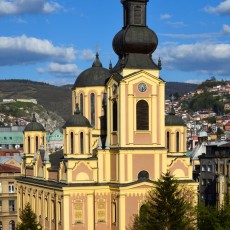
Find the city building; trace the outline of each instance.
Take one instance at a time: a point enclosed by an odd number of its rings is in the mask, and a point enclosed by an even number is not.
[[[17,222],[17,201],[16,184],[15,177],[20,176],[21,172],[19,167],[17,167],[5,164],[0,164],[0,229],[9,229],[11,230],[15,229]]]
[[[230,163],[230,143],[221,144],[210,144],[206,146],[206,153],[199,156],[200,164],[200,182],[199,186],[200,198],[206,205],[212,205],[220,208],[224,201],[226,193],[230,194],[229,193]]]
[[[46,137],[47,139],[48,149],[50,149],[50,151],[54,151],[55,149],[55,151],[62,148],[63,146],[63,142],[64,140],[63,135],[60,130],[54,130],[51,134],[47,134]]]
[[[155,183],[162,175],[168,171],[178,179],[180,183],[188,186],[191,192],[190,196],[191,200],[197,197],[197,183],[192,180],[192,166],[190,162],[190,158],[186,156],[186,139],[187,127],[181,118],[176,116],[173,104],[165,117],[165,82],[160,75],[161,66],[160,61],[156,65],[151,56],[157,47],[158,41],[156,33],[148,28],[146,22],[146,7],[148,0],[123,0],[124,16],[124,24],[121,30],[115,36],[113,40],[113,48],[119,58],[114,68],[111,63],[109,69],[103,68],[98,52],[91,68],[85,70],[78,76],[72,89],[72,105],[73,115],[68,119],[63,127],[64,146],[62,150],[51,152],[47,147],[46,132],[43,126],[37,122],[34,115],[31,123],[26,126],[24,132],[24,152],[21,177],[17,179],[18,211],[20,212],[26,203],[30,202],[43,229],[77,230],[123,230],[130,225],[134,214],[138,213],[149,190],[153,188]]]
[[[23,147],[23,131],[25,127],[26,126],[9,126],[5,127],[0,127],[0,149],[18,149]]]

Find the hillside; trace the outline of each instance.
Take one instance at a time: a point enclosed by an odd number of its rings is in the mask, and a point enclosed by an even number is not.
[[[40,105],[42,105],[46,110],[51,111],[56,113],[60,116],[65,120],[71,115],[71,85],[60,86],[56,86],[40,82],[36,82],[28,80],[0,80],[0,103],[4,99],[36,99]],[[182,95],[187,92],[195,90],[198,86],[196,84],[192,84],[175,82],[167,82],[166,85],[166,99],[170,94],[178,92],[179,95]]]
[[[4,99],[30,99],[32,98],[37,100],[38,104],[41,104],[46,110],[55,112],[60,116],[66,120],[71,114],[71,89],[64,87],[60,87],[39,82],[35,82],[27,80],[0,80],[0,102]]]

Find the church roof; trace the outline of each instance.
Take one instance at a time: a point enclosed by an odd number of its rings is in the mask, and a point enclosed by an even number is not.
[[[112,71],[115,72],[119,71],[124,68],[135,69],[151,69],[160,70],[159,66],[155,64],[152,58],[152,53],[156,50],[158,43],[158,38],[156,34],[153,30],[149,29],[146,23],[146,5],[149,0],[122,0],[124,11],[124,25],[120,31],[116,34],[113,40],[113,48],[119,59]]]
[[[74,84],[73,89],[77,87],[100,86],[104,86],[106,83],[106,82],[111,75],[110,71],[102,66],[102,62],[101,64],[99,57],[99,55],[97,52],[95,60],[93,63],[91,68],[87,69],[80,74],[76,80]]]
[[[86,117],[82,115],[79,109],[78,105],[77,103],[77,107],[75,112],[74,115],[71,116],[66,122],[63,127],[63,128],[70,127],[87,127],[91,128],[92,127],[89,121]]]
[[[168,115],[165,116],[165,126],[186,126],[186,125],[183,119],[175,114],[175,109],[174,111],[173,105],[170,110]]]
[[[31,122],[27,125],[26,126],[24,130],[25,131],[40,131],[44,132],[45,130],[42,124],[41,124],[36,121],[35,114],[33,114],[33,117]]]

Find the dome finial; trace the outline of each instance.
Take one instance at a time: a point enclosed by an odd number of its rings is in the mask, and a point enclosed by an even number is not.
[[[176,115],[175,110],[173,105],[174,101],[175,98],[173,94],[172,95],[170,98],[171,102],[171,106],[169,111],[169,115],[175,115],[175,113]]]
[[[112,69],[112,63],[110,59],[109,68],[111,71]]]
[[[76,105],[75,114],[80,114],[81,113],[79,108],[79,104],[77,103]]]
[[[158,63],[158,67],[160,71],[162,69],[162,65],[160,57],[159,56]]]
[[[32,122],[36,122],[35,112],[34,114],[33,112]]]
[[[99,58],[99,54],[97,50],[95,57],[96,55],[96,57],[92,65],[92,67],[102,67],[102,64]]]

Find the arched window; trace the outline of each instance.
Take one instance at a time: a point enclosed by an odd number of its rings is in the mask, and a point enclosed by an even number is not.
[[[143,170],[144,171],[140,171],[138,175],[138,180],[144,180],[149,179],[149,173],[147,171]]]
[[[141,23],[141,6],[135,6],[134,9],[134,24],[136,25],[140,25]]]
[[[113,103],[113,131],[117,131],[117,103],[115,100]]]
[[[167,136],[166,138],[167,144],[167,148],[169,152],[170,146],[170,134],[171,133],[167,132]]]
[[[70,153],[73,154],[74,152],[74,137],[73,132],[71,132],[70,137]]]
[[[30,135],[28,138],[28,153],[30,153]]]
[[[149,130],[149,108],[148,104],[145,100],[141,100],[137,102],[136,107],[136,129],[139,130]]]
[[[91,123],[92,127],[95,127],[95,97],[94,93],[91,93],[90,97],[91,105]]]
[[[176,150],[178,153],[180,148],[179,147],[180,143],[180,139],[179,132],[177,132],[176,135]]]
[[[15,230],[15,221],[11,220],[9,223],[9,230]]]
[[[38,136],[36,136],[35,141],[35,151],[37,151],[39,147],[38,146]]]
[[[143,204],[140,208],[139,212],[140,216],[146,215],[146,214],[148,210],[146,204]]]
[[[84,105],[83,94],[80,94],[80,111],[83,116],[84,114]]]
[[[80,135],[80,154],[84,154],[84,141],[83,132],[81,132]]]

